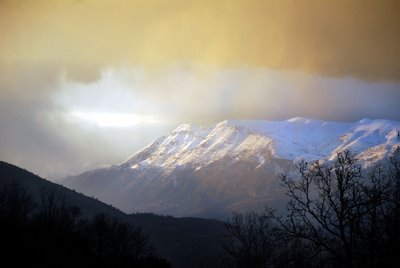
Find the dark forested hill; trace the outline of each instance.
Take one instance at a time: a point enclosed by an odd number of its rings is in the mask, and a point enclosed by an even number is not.
[[[0,161],[0,184],[7,184],[15,182],[23,188],[33,197],[35,201],[39,201],[40,197],[41,191],[46,190],[56,191],[62,193],[63,197],[69,206],[77,206],[81,211],[82,216],[87,217],[93,216],[100,213],[104,213],[111,217],[125,217],[124,213],[102,202],[86,196],[42,178],[28,171],[16,166]]]
[[[49,193],[57,193],[57,198],[61,199],[63,203],[62,206],[79,208],[80,212],[79,219],[89,221],[100,214],[104,215],[110,219],[110,223],[115,218],[120,224],[128,223],[142,228],[142,233],[150,238],[150,242],[154,249],[155,254],[169,261],[173,267],[206,267],[217,266],[221,258],[223,252],[221,243],[224,238],[225,231],[223,222],[218,221],[193,218],[178,218],[163,216],[159,216],[152,214],[134,214],[128,215],[111,206],[44,179],[16,166],[0,161],[0,189],[3,194],[8,190],[4,188],[12,185],[16,185],[25,191],[28,196],[32,197],[30,202],[35,203],[38,207],[43,201],[43,196],[52,197]],[[68,245],[64,245],[61,250],[68,250]]]
[[[177,218],[169,216],[160,216],[152,214],[133,214],[129,216],[131,222],[143,227],[144,232],[150,234],[152,243],[156,246],[160,255],[169,260],[178,267],[219,267],[221,263],[223,254],[222,244],[225,240],[227,233],[222,221],[196,218]]]

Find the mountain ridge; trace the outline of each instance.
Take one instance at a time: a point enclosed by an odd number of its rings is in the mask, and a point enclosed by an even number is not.
[[[171,145],[181,145],[182,150],[191,150],[195,147],[202,146],[207,142],[213,142],[212,138],[222,139],[226,136],[232,134],[228,131],[233,130],[240,132],[235,138],[241,139],[240,135],[248,137],[248,140],[242,138],[242,141],[254,144],[260,141],[260,146],[268,147],[271,152],[275,153],[275,157],[293,160],[300,158],[311,160],[318,160],[329,155],[328,159],[332,159],[337,152],[343,150],[348,149],[356,153],[361,152],[363,148],[357,148],[353,141],[357,140],[363,143],[362,138],[377,130],[386,131],[390,137],[387,141],[387,145],[392,145],[399,144],[399,138],[395,139],[398,129],[400,129],[400,122],[381,119],[362,119],[356,122],[344,122],[326,121],[300,117],[296,117],[283,121],[249,120],[226,120],[216,124],[214,127],[206,128],[201,128],[185,124],[179,126],[167,135],[159,138],[121,163],[122,166],[126,166],[132,163],[136,163],[151,154],[151,150],[163,144],[169,146],[169,148],[162,148],[158,155],[162,153],[170,155],[180,148]],[[245,144],[235,143],[234,146],[238,147],[240,146],[248,148]],[[322,148],[330,145],[330,152],[328,153]],[[232,144],[232,141],[226,139],[222,141],[228,144]],[[376,140],[374,145],[378,145],[384,142]],[[286,148],[288,143],[291,143],[291,148]],[[181,161],[177,161],[178,163],[182,162],[182,156],[179,157]],[[217,139],[214,144],[220,144]],[[296,145],[300,147],[296,152]],[[371,148],[370,143],[366,147]],[[301,144],[301,140],[306,141]],[[307,144],[307,139],[311,142]],[[333,149],[332,145],[337,145]]]
[[[348,150],[366,167],[374,164],[390,156],[400,143],[398,132],[400,128],[400,122],[385,120],[362,119],[356,122],[333,122],[298,117],[282,121],[248,120],[226,120],[207,128],[203,128],[182,124],[168,134],[159,138],[121,163],[110,167],[86,172],[77,176],[67,178],[63,181],[69,188],[74,188],[112,204],[124,211],[131,212],[152,212],[177,216],[215,217],[225,219],[233,211],[262,209],[267,202],[281,203],[284,195],[280,188],[280,177],[282,173],[296,172],[295,164],[302,159],[309,161],[321,160],[332,161],[338,152]]]

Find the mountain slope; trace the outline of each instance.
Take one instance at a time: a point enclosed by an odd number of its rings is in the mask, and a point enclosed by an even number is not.
[[[207,129],[192,127],[188,125],[181,125],[167,136],[159,138],[152,144],[131,157],[120,165],[135,168],[148,165],[166,168],[175,168],[185,164],[191,164],[200,167],[227,156],[236,157],[245,155],[258,156],[261,161],[264,153],[275,158],[293,160],[301,158],[312,160],[334,157],[337,151],[348,149],[357,154],[376,146],[392,146],[399,144],[398,131],[400,127],[400,122],[385,120],[374,120],[364,119],[354,123],[332,122],[302,118],[295,118],[284,121],[264,121],[234,120],[224,121],[213,127]]]
[[[158,255],[170,261],[174,267],[199,267],[203,264],[209,267],[213,267],[219,257],[224,253],[220,242],[226,234],[224,227],[224,223],[219,221],[191,218],[178,218],[160,216],[147,214],[136,214],[128,215],[104,203],[46,180],[16,166],[0,161],[0,188],[5,184],[16,182],[26,190],[33,198],[38,199],[42,189],[59,191],[64,194],[66,205],[79,207],[84,217],[90,217],[99,213],[103,213],[107,215],[143,228],[144,233],[148,235]]]
[[[161,137],[120,164],[110,167],[87,172],[75,177],[69,177],[63,181],[68,187],[73,188],[112,204],[125,211],[153,212],[178,216],[225,217],[233,210],[261,209],[267,202],[274,206],[281,204],[284,196],[278,179],[282,172],[295,172],[295,163],[301,159],[309,161],[321,159],[327,161],[333,160],[337,152],[349,149],[366,167],[389,156],[400,142],[398,135],[400,123],[393,121],[364,119],[354,123],[331,122],[302,118],[294,118],[286,121],[224,121],[210,128],[199,128],[184,124],[165,136]]]
[[[36,202],[40,202],[40,195],[42,190],[58,191],[58,192],[62,193],[65,198],[65,202],[70,206],[74,206],[79,207],[83,216],[88,218],[100,213],[104,213],[111,217],[121,218],[125,217],[126,214],[102,202],[86,196],[37,176],[28,171],[0,160],[0,185],[9,184],[15,182],[26,190],[28,194],[32,196]]]

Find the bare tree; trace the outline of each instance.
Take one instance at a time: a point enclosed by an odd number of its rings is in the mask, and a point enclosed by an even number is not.
[[[94,241],[93,240],[95,254],[102,259],[115,258],[127,258],[140,259],[153,255],[153,250],[147,236],[143,234],[141,227],[135,227],[129,224],[120,222],[116,219],[113,219],[103,214],[98,214],[93,219],[91,225]]]
[[[16,226],[20,224],[24,224],[30,215],[31,216],[36,206],[31,196],[27,194],[26,190],[17,183],[13,182],[11,183],[2,185],[0,192],[0,215],[10,223],[11,225]]]
[[[267,208],[267,212],[263,215],[259,215],[255,213],[235,214],[229,219],[225,226],[233,239],[228,242],[224,245],[225,249],[239,267],[266,267],[275,262],[276,254],[278,248],[278,244],[276,224],[270,216],[270,212]]]
[[[51,228],[56,227],[65,231],[73,231],[78,227],[77,222],[79,221],[80,213],[80,209],[75,206],[69,206],[66,201],[66,197],[65,192],[56,188],[40,188],[40,202],[37,220],[47,228]]]
[[[376,165],[362,175],[360,166],[347,150],[338,154],[334,165],[325,165],[318,162],[308,165],[305,161],[299,164],[300,179],[290,178],[284,174],[282,181],[287,190],[287,194],[289,198],[287,217],[277,218],[285,232],[295,238],[300,238],[314,245],[320,257],[337,265],[354,266],[367,266],[374,267],[389,263],[390,256],[394,256],[392,251],[400,246],[400,165],[396,156],[392,157],[389,164],[380,163]]]
[[[319,161],[311,164],[303,161],[298,164],[299,177],[282,176],[282,183],[285,188],[288,199],[286,215],[280,216],[270,211],[265,216],[253,213],[236,215],[227,224],[228,231],[235,238],[236,244],[227,248],[228,253],[238,260],[243,260],[239,266],[257,267],[270,265],[275,266],[303,266],[368,267],[380,267],[389,265],[398,259],[397,255],[400,248],[400,149],[393,154],[389,162],[382,162],[366,170],[362,170],[356,159],[352,157],[348,151],[338,153],[337,157],[333,163],[324,164]],[[280,249],[276,249],[277,244]]]
[[[363,190],[363,179],[361,175],[361,168],[351,156],[349,152],[346,151],[337,155],[335,165],[331,166],[324,165],[319,162],[315,162],[310,166],[304,161],[299,163],[298,168],[300,175],[300,179],[293,178],[283,175],[282,181],[287,190],[287,194],[289,198],[288,209],[288,216],[281,223],[286,232],[294,237],[301,238],[313,243],[320,250],[319,254],[324,254],[328,257],[332,257],[336,260],[349,267],[353,266],[354,254],[358,250],[360,242],[359,229],[364,217],[367,212],[365,206],[366,196]]]

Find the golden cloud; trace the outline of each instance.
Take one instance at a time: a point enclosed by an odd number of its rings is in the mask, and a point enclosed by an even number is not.
[[[1,0],[0,5],[0,61],[3,65],[12,64],[45,64],[67,69],[72,75],[81,78],[93,78],[93,73],[107,66],[119,64],[157,66],[179,62],[195,62],[219,66],[254,66],[317,73],[332,76],[354,76],[369,80],[399,80],[400,73],[400,2],[395,0],[344,0],[328,1],[306,0],[260,0],[226,1],[204,0],[198,1],[164,0],[79,0],[56,1],[52,0],[16,1]]]

